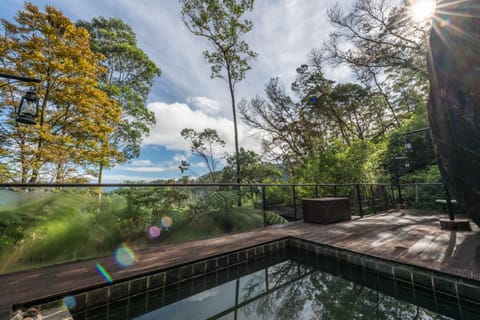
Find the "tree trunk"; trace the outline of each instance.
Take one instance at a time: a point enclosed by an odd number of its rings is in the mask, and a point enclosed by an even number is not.
[[[97,208],[97,214],[99,214],[101,209],[103,191],[101,186],[99,186],[98,189]],[[103,179],[103,172],[104,168],[103,161],[100,161],[99,167],[98,180],[98,184],[101,184]]]
[[[239,151],[238,130],[237,124],[236,107],[235,102],[235,98],[234,87],[232,83],[232,81],[229,75],[229,88],[232,106],[232,110],[234,126],[234,134],[235,146],[236,168],[236,182],[238,185],[241,181],[240,180],[240,172]]]
[[[236,110],[235,99],[235,95],[234,80],[232,79],[231,72],[230,64],[227,62],[227,70],[229,90],[231,99],[234,127],[235,152],[236,166],[236,184],[240,184],[241,180],[240,179],[240,170],[239,151],[238,132],[237,121]],[[238,207],[241,207],[241,198],[240,195],[237,204]],[[238,186],[237,189],[240,194],[240,186]]]
[[[100,160],[99,167],[97,182],[99,184],[101,184],[103,179],[103,172],[104,168],[103,163],[103,158],[101,162]]]
[[[430,51],[427,57],[431,85],[428,109],[431,132],[435,148],[438,163],[444,182],[454,195],[467,214],[480,227],[480,73],[480,1],[472,0],[454,2],[443,0],[437,3],[437,11],[430,36]]]

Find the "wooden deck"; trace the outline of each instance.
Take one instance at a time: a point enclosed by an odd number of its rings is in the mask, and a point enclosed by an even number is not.
[[[90,260],[0,276],[0,319],[5,318],[11,305],[77,292],[105,284],[105,280],[96,269],[96,262],[101,263],[115,281],[131,278],[138,275],[189,263],[263,243],[288,237],[294,237],[399,262],[435,270],[462,277],[480,281],[480,230],[472,223],[473,232],[440,231],[439,217],[444,217],[442,213],[408,210],[400,210],[331,225],[323,225],[303,223],[273,226],[244,233],[233,234],[175,245],[167,245],[136,252],[138,261],[134,266],[123,270],[116,264],[113,257]]]

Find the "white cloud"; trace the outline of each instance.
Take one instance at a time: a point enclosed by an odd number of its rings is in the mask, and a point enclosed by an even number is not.
[[[215,297],[220,293],[219,289],[215,288],[209,290],[207,290],[190,297],[187,300],[195,302],[198,302],[203,301],[210,298]]]
[[[332,29],[327,16],[327,10],[333,6],[339,0],[312,1],[308,0],[265,0],[256,2],[252,17],[254,25],[252,32],[246,35],[247,41],[252,49],[258,52],[258,59],[252,63],[252,70],[247,73],[247,78],[238,86],[242,89],[242,96],[252,97],[258,94],[263,94],[264,87],[271,77],[278,77],[287,89],[295,79],[297,67],[306,62],[312,49],[321,47],[323,41],[327,39],[329,33]],[[342,0],[342,5],[347,2]]]
[[[167,161],[160,163],[155,163],[150,160],[137,160],[133,161],[129,164],[118,166],[115,168],[117,169],[129,172],[146,173],[156,173],[174,171],[178,169],[178,162],[182,155],[177,155],[173,157],[172,161]]]
[[[193,100],[189,102],[207,114],[220,114],[229,119],[232,118],[228,88],[224,80],[210,78],[210,67],[203,59],[202,51],[211,49],[207,39],[190,34],[181,20],[179,1],[163,1],[155,2],[143,0],[136,1],[124,0],[104,0],[100,1],[86,0],[76,1],[65,5],[61,0],[53,0],[55,5],[63,9],[71,16],[87,19],[97,16],[114,16],[119,17],[129,24],[136,33],[139,45],[162,70],[162,75],[157,81],[151,96],[160,101],[187,101],[186,97],[202,98],[198,107]],[[251,98],[258,94],[263,95],[265,85],[271,77],[280,77],[280,81],[288,88],[295,77],[295,70],[300,64],[305,63],[312,48],[319,48],[332,29],[327,17],[327,12],[338,0],[313,1],[309,0],[264,0],[255,2],[254,9],[249,15],[254,25],[252,31],[244,36],[251,49],[259,53],[258,58],[250,63],[252,69],[247,72],[246,77],[237,87],[237,102],[242,98]],[[340,79],[335,78],[331,80],[345,80],[344,73],[332,73],[333,76],[339,75]],[[354,0],[344,0],[341,4],[347,6]],[[213,104],[202,105],[206,101],[215,101],[217,105]],[[166,98],[167,94],[175,95],[175,99]]]
[[[177,169],[177,167],[175,166],[150,166],[146,167],[123,167],[122,169],[126,171],[133,172],[151,173],[155,173],[162,172],[171,171]]]
[[[133,175],[119,174],[104,174],[103,179],[104,182],[115,183],[121,183],[127,181],[151,181],[156,180],[159,178],[153,177],[137,176]]]
[[[181,130],[185,128],[191,128],[197,131],[202,131],[206,128],[216,129],[220,137],[226,141],[226,151],[232,153],[234,149],[234,133],[232,120],[222,117],[209,115],[201,110],[192,110],[187,104],[177,103],[169,104],[161,102],[155,102],[148,105],[149,109],[154,112],[157,120],[155,127],[151,129],[151,134],[143,140],[145,145],[165,145],[169,150],[189,151],[189,145],[180,135]],[[238,124],[239,134],[239,146],[259,152],[260,147],[256,138],[251,136],[251,130],[242,124]]]
[[[197,96],[199,97],[191,97],[187,99],[187,102],[193,106],[195,110],[199,110],[209,115],[215,115],[219,113],[221,109],[218,101],[205,97]]]
[[[353,73],[349,66],[343,65],[339,65],[341,66],[326,66],[323,71],[324,71],[325,77],[329,79],[333,79],[334,81],[342,83],[343,82],[350,82],[352,81]]]
[[[131,162],[131,165],[134,166],[148,166],[153,165],[152,161],[150,160],[135,160]]]
[[[205,162],[196,162],[198,163],[193,163],[192,162],[191,167],[205,169],[207,168],[207,166]]]
[[[188,158],[186,153],[184,154],[175,154],[173,158],[173,161],[179,163],[182,161],[186,161],[187,159]]]

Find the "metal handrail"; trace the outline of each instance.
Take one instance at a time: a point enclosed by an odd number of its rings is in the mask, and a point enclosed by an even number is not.
[[[327,184],[323,183],[317,184],[298,184],[292,183],[282,184],[272,183],[274,184],[254,183],[243,184],[233,183],[100,183],[102,184],[94,183],[0,183],[0,188],[25,187],[25,188],[36,187],[68,188],[71,187],[142,187],[216,187],[220,186],[231,187],[260,187],[264,186],[271,187],[308,187],[323,186],[327,187],[340,186],[373,185],[384,186],[391,186],[387,183],[355,183],[333,184]]]

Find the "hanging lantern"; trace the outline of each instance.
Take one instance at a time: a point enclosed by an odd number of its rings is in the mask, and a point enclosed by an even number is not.
[[[36,120],[35,120],[38,115],[38,111],[39,107],[38,100],[34,91],[27,91],[22,98],[17,111],[17,116],[16,121],[20,123],[31,124],[31,125],[36,124]]]
[[[405,152],[407,153],[411,153],[413,152],[413,148],[411,143],[409,139],[407,138],[405,141]]]

